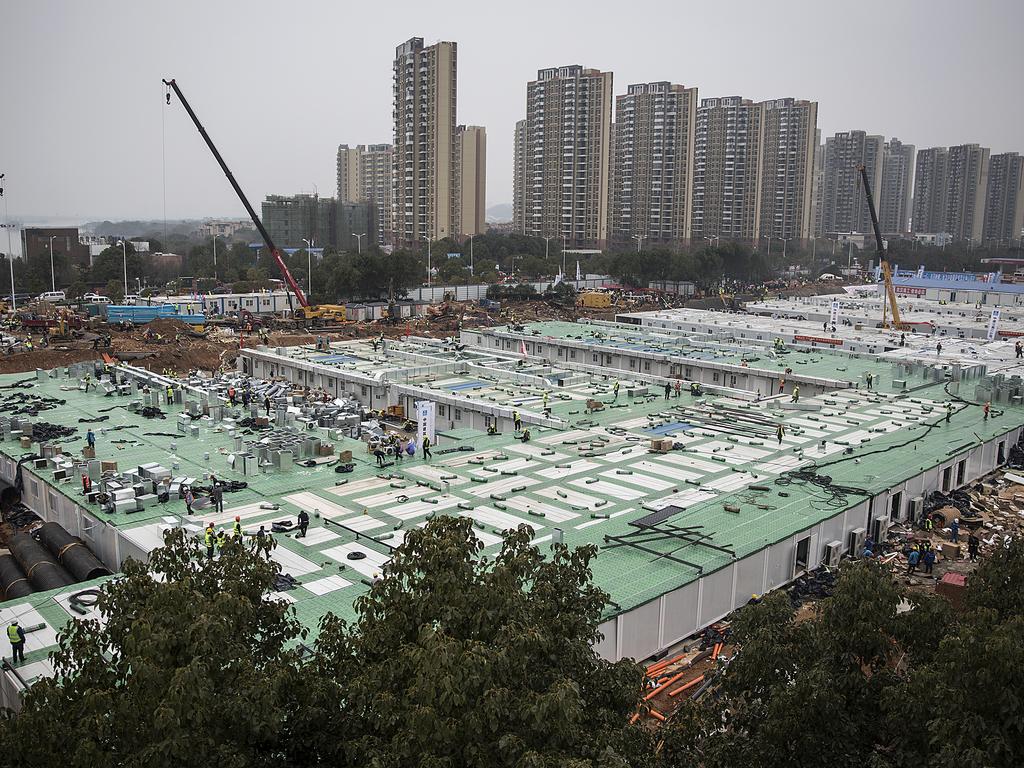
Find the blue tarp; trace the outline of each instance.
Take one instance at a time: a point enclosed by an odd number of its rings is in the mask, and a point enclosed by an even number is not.
[[[691,424],[683,422],[674,422],[655,427],[642,430],[645,433],[653,435],[662,436],[677,432],[686,431],[693,428]]]

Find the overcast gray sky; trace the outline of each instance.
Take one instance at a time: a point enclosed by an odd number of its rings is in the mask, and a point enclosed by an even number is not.
[[[614,72],[616,94],[635,81],[670,80],[699,88],[699,97],[739,95],[757,100],[790,96],[818,100],[821,135],[860,128],[924,147],[976,141],[997,151],[1024,151],[1024,105],[1019,88],[1024,65],[1024,0],[804,0],[689,2],[679,0],[462,2],[390,2],[151,0],[0,0],[0,172],[6,172],[11,217],[47,215],[71,219],[162,218],[176,218],[240,215],[243,210],[180,105],[164,106],[162,76],[175,76],[255,206],[267,193],[335,192],[336,145],[391,141],[391,67],[395,46],[410,37],[458,42],[458,120],[488,128],[488,205],[510,202],[513,123],[524,116],[526,83],[539,68],[577,63]]]

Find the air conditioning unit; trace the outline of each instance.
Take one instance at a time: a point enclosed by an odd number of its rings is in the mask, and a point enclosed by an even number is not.
[[[849,552],[852,557],[860,557],[863,550],[866,539],[866,530],[862,527],[851,530],[848,535],[849,545]]]
[[[924,499],[922,496],[911,498],[910,502],[909,517],[910,521],[916,523],[922,518]]]
[[[871,534],[872,538],[876,543],[882,541],[886,538],[889,525],[889,520],[887,516],[880,516],[872,519],[871,524]]]
[[[833,568],[838,566],[843,552],[843,546],[841,541],[836,540],[828,543],[825,546],[823,560],[823,564]]]

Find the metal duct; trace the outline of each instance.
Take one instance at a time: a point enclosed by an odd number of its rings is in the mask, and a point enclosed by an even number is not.
[[[105,567],[80,539],[71,535],[63,526],[55,522],[47,522],[40,527],[37,532],[39,540],[79,582],[111,575],[111,571]]]
[[[46,549],[28,534],[18,533],[8,539],[8,548],[26,574],[32,586],[38,591],[45,591],[75,584],[75,580],[53,557]]]
[[[27,596],[35,591],[30,584],[25,574],[15,558],[11,554],[0,555],[0,599],[9,600]]]

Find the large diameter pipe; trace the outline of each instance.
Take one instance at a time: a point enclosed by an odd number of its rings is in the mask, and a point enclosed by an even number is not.
[[[60,563],[79,582],[111,575],[111,571],[104,566],[80,539],[71,535],[63,526],[55,522],[47,522],[36,530],[40,543],[48,549],[50,553],[57,557]]]
[[[10,554],[0,555],[0,599],[10,600],[31,595],[34,591],[26,575],[14,557]]]
[[[75,580],[53,557],[46,549],[28,534],[20,533],[9,538],[8,547],[36,591],[45,591],[75,584]]]

